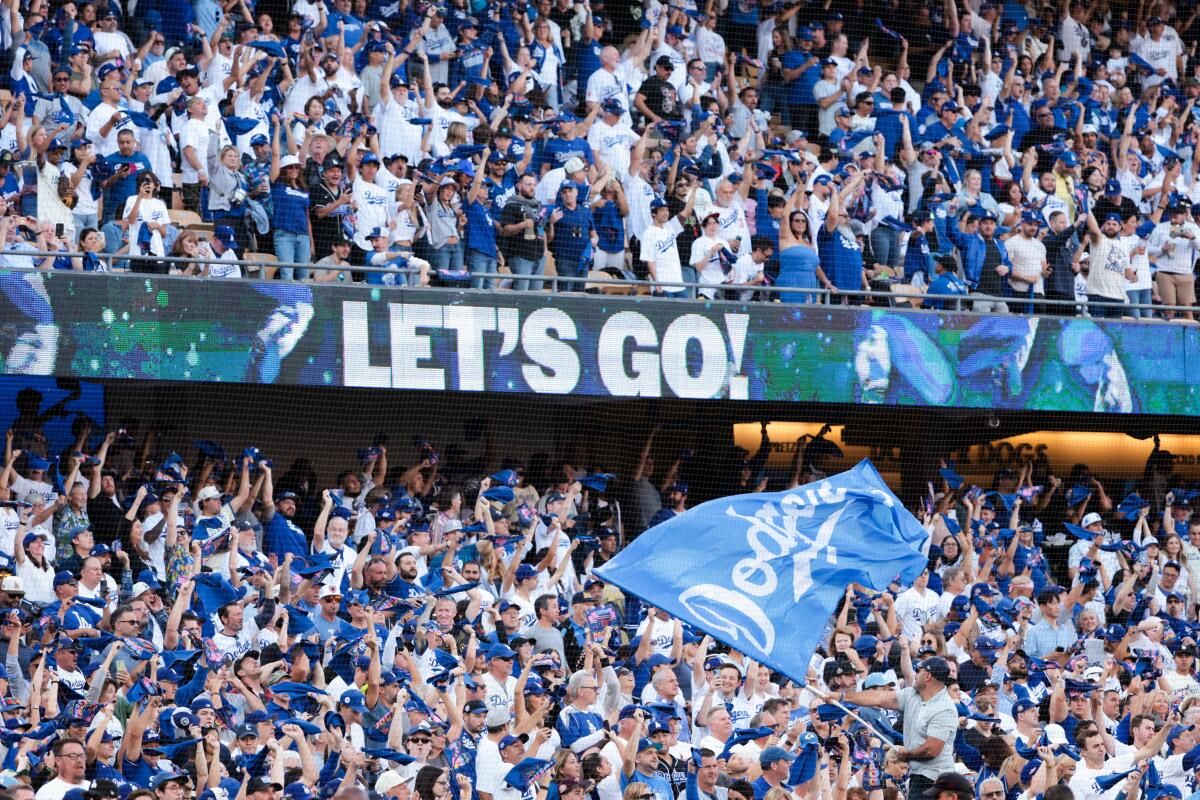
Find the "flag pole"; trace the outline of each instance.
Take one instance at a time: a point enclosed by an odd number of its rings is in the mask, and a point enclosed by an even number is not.
[[[887,741],[887,737],[879,733],[873,723],[869,722],[844,705],[835,697],[822,690],[812,686],[807,686],[807,690],[823,699],[828,703],[835,706],[860,723],[870,730],[875,732],[883,741],[884,749],[890,749],[895,746],[892,742]]]

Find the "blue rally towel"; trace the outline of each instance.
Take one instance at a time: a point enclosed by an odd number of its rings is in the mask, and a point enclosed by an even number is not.
[[[612,583],[796,681],[803,684],[812,654],[826,622],[851,582],[882,589],[898,578],[908,584],[926,569],[929,534],[893,494],[871,462],[865,460],[849,471],[790,491],[739,495],[706,502],[650,529],[595,573],[604,581]]]

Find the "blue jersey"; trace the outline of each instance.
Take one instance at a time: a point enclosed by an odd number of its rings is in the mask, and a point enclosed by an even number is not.
[[[277,556],[282,561],[284,554],[291,553],[296,556],[302,556],[307,555],[309,549],[307,539],[303,531],[291,521],[277,511],[264,526],[264,550],[266,554]]]
[[[473,250],[492,258],[497,257],[497,243],[495,225],[487,203],[476,201],[468,203],[466,211],[467,222],[466,227],[466,246],[468,250]]]
[[[585,139],[565,139],[556,137],[547,141],[539,155],[539,164],[547,164],[552,168],[563,167],[572,157],[578,157],[586,164],[592,164],[594,160],[590,144]]]
[[[822,268],[826,275],[840,290],[857,291],[862,289],[862,248],[852,235],[848,236],[839,228],[829,233],[822,224],[818,237],[818,250]]]

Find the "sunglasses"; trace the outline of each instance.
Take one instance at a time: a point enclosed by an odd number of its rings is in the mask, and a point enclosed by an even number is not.
[[[431,738],[426,738],[422,737],[418,738],[414,737],[409,739],[409,743],[416,744],[431,744]]]

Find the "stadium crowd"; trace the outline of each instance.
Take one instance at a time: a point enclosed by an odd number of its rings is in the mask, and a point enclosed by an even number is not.
[[[934,539],[927,568],[911,586],[849,587],[800,686],[594,575],[628,540],[689,509],[688,477],[725,463],[730,493],[800,485],[839,468],[840,452],[820,436],[801,439],[789,476],[762,472],[766,450],[701,461],[652,433],[627,477],[553,461],[484,464],[420,441],[402,464],[378,441],[329,483],[302,459],[277,478],[271,461],[253,446],[231,457],[213,440],[181,442],[186,459],[149,434],[135,440],[125,428],[102,436],[77,417],[77,441],[51,452],[42,426],[53,414],[28,395],[6,441],[0,483],[0,640],[6,653],[0,676],[0,792],[24,800],[263,800],[311,798],[421,800],[745,800],[927,798],[938,800],[1126,800],[1193,797],[1199,760],[1195,625],[1200,573],[1200,519],[1190,509],[1196,493],[1176,486],[1170,454],[1156,447],[1143,477],[1118,504],[1084,464],[1060,478],[1036,460],[997,473],[990,487],[971,486],[947,463],[915,510]]]
[[[1200,158],[1194,158],[1197,18],[1190,5],[952,0],[906,5],[892,2],[600,1],[541,0],[527,4],[456,0],[446,5],[358,0],[144,2],[10,1],[0,27],[10,99],[0,113],[0,219],[6,251],[79,252],[72,256],[5,256],[8,265],[81,270],[131,269],[230,278],[246,274],[238,258],[274,254],[280,279],[540,290],[548,271],[566,279],[554,288],[578,291],[593,271],[620,280],[646,278],[664,295],[852,303],[864,289],[936,309],[975,293],[975,310],[1193,319]],[[205,259],[199,263],[157,261],[168,256]]]

